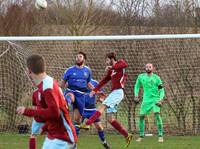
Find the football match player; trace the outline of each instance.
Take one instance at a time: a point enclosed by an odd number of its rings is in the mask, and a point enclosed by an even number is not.
[[[74,124],[76,131],[77,135],[79,134],[80,128],[78,127],[81,123],[82,119],[83,110],[85,106],[85,94],[88,90],[88,88],[92,89],[93,87],[90,83],[92,75],[91,71],[89,67],[85,66],[85,62],[87,58],[85,53],[83,52],[79,52],[76,57],[76,63],[75,65],[68,68],[65,72],[63,78],[61,87],[66,89],[64,93],[66,100],[73,105],[73,116]]]
[[[124,88],[125,82],[127,78],[126,69],[128,66],[128,65],[123,59],[119,60],[117,60],[115,53],[111,52],[113,53],[108,53],[106,56],[106,62],[107,66],[106,68],[107,74],[99,83],[90,93],[91,98],[94,94],[95,94],[99,92],[99,91],[107,82],[111,80],[112,86],[111,92],[110,93],[105,99],[99,107],[97,111],[93,114],[93,116],[89,118],[89,119],[86,123],[86,125],[90,125],[101,116],[103,112],[107,109],[107,119],[110,124],[122,135],[125,137],[126,141],[126,147],[128,147],[133,136],[127,132],[127,131],[118,120],[115,119],[113,114],[117,112],[117,107],[123,99],[124,97]]]
[[[163,125],[162,120],[160,114],[161,104],[162,106],[163,100],[165,95],[163,85],[161,80],[159,76],[153,72],[154,69],[153,64],[149,63],[147,65],[146,63],[145,69],[146,73],[142,73],[138,76],[134,89],[135,98],[135,102],[139,102],[139,100],[140,100],[138,96],[140,87],[142,86],[143,90],[143,98],[140,110],[140,117],[139,124],[140,136],[136,141],[140,142],[144,138],[145,132],[144,134],[145,126],[145,116],[149,114],[152,110],[154,113],[154,115],[156,122],[158,130],[158,134],[159,138],[158,137],[158,142],[163,142]]]
[[[41,108],[36,108],[34,109],[30,108],[26,108],[23,106],[18,107],[17,109],[17,113],[21,115],[29,116],[30,117],[34,117],[35,120],[39,119],[39,121],[41,121],[45,123],[42,127],[41,132],[41,134],[46,133],[47,133],[42,149],[72,149],[75,144],[77,140],[75,129],[72,123],[70,118],[69,113],[66,102],[61,89],[58,85],[57,81],[55,80],[51,77],[46,74],[45,69],[45,61],[43,57],[39,55],[32,55],[27,58],[27,65],[28,73],[36,86],[37,86],[37,90],[34,92],[35,96],[40,103],[41,104]]]

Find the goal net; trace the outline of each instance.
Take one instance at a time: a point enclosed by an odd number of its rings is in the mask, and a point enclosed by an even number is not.
[[[135,105],[134,100],[133,88],[138,74],[144,72],[144,65],[149,62],[153,63],[156,69],[156,73],[160,76],[164,83],[166,94],[166,103],[162,106],[161,113],[163,120],[165,133],[176,135],[200,134],[200,57],[200,35],[162,35],[130,36],[107,36],[59,37],[1,37],[0,40],[0,132],[5,131],[18,131],[19,125],[27,125],[30,129],[31,119],[16,115],[16,107],[22,105],[31,106],[31,94],[34,88],[31,84],[25,72],[26,67],[25,63],[26,59],[29,55],[37,53],[45,57],[47,65],[47,73],[60,81],[66,68],[74,65],[76,55],[78,51],[84,51],[87,55],[88,59],[86,63],[91,68],[94,79],[99,80],[105,75],[105,54],[109,52],[116,52],[118,58],[124,58],[129,65],[127,70],[128,76],[128,80],[125,89],[125,97],[123,101],[119,106],[119,110],[115,117],[120,121],[131,131],[138,132],[139,110],[140,104]],[[146,120],[146,133],[156,133],[156,127],[153,115],[149,115]],[[105,114],[102,119],[106,130],[112,130],[111,126],[105,121]],[[106,92],[110,91],[110,85],[106,85]]]

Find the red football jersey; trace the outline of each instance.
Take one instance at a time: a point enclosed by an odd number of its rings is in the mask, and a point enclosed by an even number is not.
[[[99,91],[101,87],[103,87],[110,79],[112,83],[112,89],[111,89],[112,91],[116,89],[124,88],[125,83],[127,78],[127,75],[125,69],[126,67],[127,69],[128,65],[125,61],[121,59],[122,60],[116,61],[118,62],[114,65],[112,67],[108,72],[106,76],[100,81],[98,86],[94,89],[95,92]]]

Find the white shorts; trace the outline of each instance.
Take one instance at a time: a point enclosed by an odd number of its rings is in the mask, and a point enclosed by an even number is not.
[[[76,149],[75,145],[65,141],[58,139],[50,139],[47,137],[46,137],[42,147],[42,149]]]
[[[36,122],[33,118],[31,130],[31,134],[35,135],[40,133],[40,130],[44,124],[45,123],[42,123]]]
[[[102,104],[106,105],[108,107],[107,109],[107,113],[113,113],[117,112],[117,107],[124,97],[124,93],[123,89],[115,89],[117,90],[113,90],[106,98],[103,102]]]

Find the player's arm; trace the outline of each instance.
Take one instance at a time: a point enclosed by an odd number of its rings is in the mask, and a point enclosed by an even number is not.
[[[41,136],[42,135],[45,135],[48,131],[48,124],[46,122],[42,127],[40,131]]]
[[[87,86],[91,91],[92,89],[93,91],[94,87],[92,84],[91,82],[90,84],[92,77],[92,73],[90,69],[89,70],[89,74],[87,80],[88,83]]]
[[[99,82],[99,84],[92,90],[97,93],[107,82],[111,80],[111,71],[108,71],[107,75]]]
[[[69,78],[70,74],[70,73],[69,69],[67,69],[64,74],[62,79],[61,86],[60,84],[61,88],[66,88],[68,86],[67,82]]]
[[[57,104],[55,100],[56,97],[55,96],[51,89],[47,89],[46,91],[45,89],[45,101],[47,105],[47,108],[43,109],[34,109],[26,108],[22,114],[30,117],[38,117],[42,120],[45,121],[51,119],[51,120],[56,119],[58,119],[60,115],[59,109]]]
[[[107,96],[107,94],[105,94],[105,93],[100,91],[97,95],[98,97],[97,98],[97,102],[103,102]]]
[[[67,88],[68,85],[66,81],[64,80],[62,80],[61,82],[61,86],[60,84],[61,88]]]
[[[159,76],[158,81],[158,88],[160,95],[160,100],[163,100],[165,96],[165,93],[163,84],[161,79],[160,78]]]
[[[159,76],[158,78],[158,85],[159,97],[160,97],[158,102],[157,105],[160,106],[162,105],[164,100],[165,94],[165,92],[162,81]]]
[[[90,93],[89,96],[91,97],[95,95],[93,94],[97,94],[102,87],[110,80],[111,80],[111,71],[109,70],[107,74],[99,83]]]
[[[140,75],[139,75],[136,81],[134,88],[134,93],[135,97],[134,101],[137,102],[139,102],[139,97],[138,97],[141,84],[140,77]]]
[[[122,69],[128,67],[128,64],[122,59],[117,62],[119,63],[116,63],[113,67],[113,69]]]
[[[88,85],[87,85],[90,90],[93,90],[94,88],[94,87],[89,81]]]

